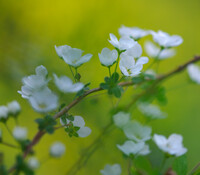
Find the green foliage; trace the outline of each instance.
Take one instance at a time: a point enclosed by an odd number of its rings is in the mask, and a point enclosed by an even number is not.
[[[77,93],[75,97],[79,97],[83,95],[85,95],[83,94],[91,88],[87,87],[92,83],[88,82],[90,83],[85,84],[83,88],[84,89],[82,89],[79,91]]]
[[[157,100],[161,105],[165,105],[167,104],[167,100],[165,88],[161,86],[152,86],[152,83],[154,82],[148,82],[141,88],[147,89],[147,93],[140,98],[140,101],[145,102],[151,103],[153,100]]]
[[[182,156],[176,158],[173,163],[173,169],[177,174],[178,175],[186,175],[187,173],[187,168],[188,170],[187,165],[187,159],[186,155],[182,155]]]
[[[151,80],[155,80],[156,78],[154,75],[145,73],[142,73],[137,76],[132,78],[132,82],[135,84],[139,84],[147,80],[150,81]]]
[[[4,165],[0,165],[0,175],[8,175],[8,173],[5,166]]]
[[[79,137],[78,133],[76,132],[81,128],[79,127],[74,126],[72,122],[68,123],[70,124],[65,128],[65,130],[68,134],[70,137],[75,136],[75,137]]]
[[[26,175],[34,175],[34,171],[30,169],[26,163],[24,161],[22,156],[21,155],[17,155],[16,160],[16,172],[15,170],[14,175],[18,175],[22,172]]]
[[[108,94],[110,95],[114,95],[115,97],[119,98],[121,97],[122,87],[118,85],[119,81],[119,74],[117,73],[113,73],[111,77],[106,77],[104,78],[105,82],[100,84],[100,87],[103,89],[108,90]]]
[[[20,141],[19,143],[21,147],[22,151],[25,151],[27,147],[30,143],[31,141],[27,139],[27,140]],[[32,153],[32,152],[31,151],[31,153]]]
[[[36,119],[35,122],[38,123],[38,128],[39,130],[43,130],[50,134],[52,134],[54,131],[54,127],[57,123],[53,117],[49,115],[48,115],[43,118]]]

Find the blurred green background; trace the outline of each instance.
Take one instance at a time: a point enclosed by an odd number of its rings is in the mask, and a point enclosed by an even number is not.
[[[59,75],[63,74],[70,75],[67,65],[58,58],[54,49],[54,45],[62,45],[67,44],[73,47],[79,48],[94,55],[91,61],[80,68],[83,82],[92,81],[91,87],[96,87],[103,79],[107,72],[105,68],[100,66],[97,54],[104,47],[112,48],[108,41],[109,33],[113,33],[117,35],[118,28],[123,24],[127,26],[136,26],[147,29],[158,30],[160,29],[171,34],[178,34],[182,36],[184,40],[183,44],[177,48],[177,54],[174,58],[164,61],[160,67],[160,72],[164,73],[191,58],[196,54],[200,53],[200,10],[200,0],[150,0],[83,0],[72,0],[74,1],[62,0],[53,1],[49,0],[38,0],[32,1],[22,0],[18,1],[12,0],[0,0],[0,105],[5,104],[15,99],[19,101],[22,106],[23,111],[19,119],[20,125],[29,127],[29,138],[33,137],[37,130],[37,125],[33,120],[41,116],[32,110],[27,101],[21,98],[17,91],[21,86],[21,78],[26,75],[33,73],[36,66],[42,64],[47,67],[50,73],[56,72]],[[168,118],[161,121],[152,122],[154,132],[167,135],[174,133],[178,133],[184,135],[184,144],[188,149],[189,169],[200,160],[200,138],[198,134],[200,133],[200,105],[199,101],[200,97],[200,86],[193,84],[181,86],[190,80],[185,72],[172,78],[165,83],[167,91],[168,100],[168,104],[161,108],[168,113]],[[72,111],[73,114],[80,115],[84,117],[88,126],[92,128],[92,133],[89,137],[81,139],[73,138],[69,138],[63,130],[59,130],[52,136],[46,135],[35,148],[38,158],[42,161],[47,157],[50,144],[56,140],[62,141],[67,147],[65,156],[58,160],[51,159],[41,165],[41,167],[36,174],[40,175],[49,174],[47,175],[65,174],[73,164],[79,157],[84,148],[88,145],[96,138],[103,128],[110,120],[109,111],[112,102],[104,94],[101,98],[88,98],[78,105]],[[126,139],[120,130],[115,130],[110,135],[106,137],[100,148],[91,158],[83,169],[78,174],[82,175],[91,174],[100,174],[99,170],[103,168],[106,163],[120,163],[125,171],[127,162],[123,160],[121,152],[115,147],[116,143],[121,143]],[[9,168],[14,162],[14,157],[17,152],[11,148],[0,145],[0,151],[4,152],[5,162]],[[5,141],[15,143],[5,129],[3,125],[0,125],[4,132]],[[10,128],[14,127],[14,123],[11,119],[9,123]],[[67,102],[73,99],[72,95],[66,97]],[[127,102],[128,95],[123,98],[123,102]],[[136,111],[133,115],[142,115]],[[133,89],[131,88],[127,93],[130,94]]]

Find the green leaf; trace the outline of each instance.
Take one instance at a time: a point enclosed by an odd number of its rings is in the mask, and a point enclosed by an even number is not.
[[[182,155],[182,156],[176,158],[174,161],[173,166],[172,164],[173,169],[177,174],[178,175],[186,175],[187,173],[187,168],[188,170],[187,165],[187,159],[186,155]]]
[[[47,133],[52,134],[54,131],[54,125],[58,124],[57,123],[53,117],[49,115],[45,116],[42,120],[42,118],[36,119],[35,122],[39,124],[38,125],[39,130],[42,130],[40,131],[45,130]]]
[[[119,86],[114,86],[116,87],[112,88],[112,91],[115,96],[115,97],[120,98],[121,96],[121,90]]]

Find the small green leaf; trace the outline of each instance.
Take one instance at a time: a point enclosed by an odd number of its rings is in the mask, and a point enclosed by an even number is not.
[[[174,161],[172,167],[173,165],[173,169],[177,174],[178,175],[186,175],[187,173],[187,159],[186,155],[182,155],[182,156],[176,158]]]

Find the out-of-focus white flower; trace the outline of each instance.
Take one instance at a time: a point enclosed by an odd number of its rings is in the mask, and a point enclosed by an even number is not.
[[[150,41],[146,41],[144,46],[145,48],[145,50],[149,57],[155,58],[161,60],[172,57],[176,54],[176,51],[173,49],[164,49],[161,51],[160,52],[160,48],[155,45],[155,44]]]
[[[55,46],[55,49],[59,57],[60,57],[68,64],[74,67],[78,67],[82,65],[83,63],[87,62],[91,59],[92,55],[93,54],[87,54],[83,56],[82,55],[83,51],[81,49],[73,48],[67,45],[62,45],[64,46]]]
[[[74,116],[74,121],[72,121],[73,125],[73,126],[80,127],[80,128],[77,132],[77,133],[79,136],[80,137],[86,137],[90,135],[91,133],[91,129],[89,127],[85,127],[85,123],[84,119],[80,116]],[[67,119],[66,118],[66,122],[63,122],[61,118],[60,119],[61,126],[62,124],[63,126],[70,123],[71,122]]]
[[[137,143],[133,141],[128,140],[130,141],[126,141],[123,145],[117,145],[118,149],[119,149],[125,154],[129,156],[130,154],[137,155],[146,155],[150,153],[149,146],[144,143],[145,142],[139,142]]]
[[[121,51],[124,50],[126,50],[134,46],[135,42],[134,40],[129,37],[122,37],[118,40],[116,36],[115,35],[111,33],[110,35],[110,39],[109,41],[113,46]]]
[[[166,118],[167,114],[161,111],[160,110],[158,106],[152,104],[142,103],[138,105],[138,107],[141,112],[142,113],[147,117],[151,119],[161,119]]]
[[[123,128],[130,120],[130,113],[120,112],[119,112],[113,116],[113,120],[115,125],[120,128]]]
[[[156,76],[156,72],[154,71],[155,70],[149,69],[145,71],[145,74],[151,75],[155,77]]]
[[[64,93],[72,93],[80,91],[84,86],[84,84],[79,82],[78,83],[74,83],[73,85],[73,81],[69,78],[66,76],[61,76],[59,79],[56,74],[52,75],[54,76],[54,80],[55,84],[60,91]]]
[[[152,37],[153,35],[153,40],[161,46],[165,48],[168,48],[177,46],[181,44],[182,44],[183,40],[182,37],[181,37],[177,35],[173,35],[171,36],[167,33],[160,30],[157,32],[151,31]]]
[[[17,140],[21,141],[26,139],[27,137],[27,129],[24,127],[15,127],[13,130],[13,137]]]
[[[7,119],[8,115],[8,108],[5,106],[0,106],[0,120],[3,119]]]
[[[51,145],[50,150],[50,155],[53,157],[60,157],[64,154],[66,149],[64,144],[60,142],[56,141],[58,142],[55,142]]]
[[[29,168],[33,169],[34,170],[38,169],[40,165],[37,159],[38,158],[32,157],[30,158],[29,158],[27,163],[28,163]]]
[[[122,25],[119,29],[119,33],[123,38],[123,36],[127,36],[133,38],[135,40],[137,40],[143,37],[148,35],[150,32],[148,30],[144,30],[137,27],[127,27],[123,25],[123,27]]]
[[[8,102],[7,108],[8,106],[8,113],[15,116],[18,115],[21,110],[21,108],[18,102],[17,101],[13,101],[9,103]]]
[[[136,60],[138,61],[135,61],[134,57],[130,56],[125,53],[122,53],[121,55],[121,59],[119,63],[119,66],[122,73],[126,76],[135,76],[139,74],[140,74],[141,71],[143,67],[143,64],[146,64],[148,62],[148,58],[146,57],[141,57]]]
[[[102,175],[121,175],[122,170],[121,172],[121,166],[118,164],[111,165],[107,164],[104,168],[104,169],[100,171]]]
[[[183,148],[182,140],[183,142],[183,138],[182,136],[178,134],[174,134],[170,135],[168,139],[164,136],[155,134],[154,135],[153,139],[157,146],[163,151],[172,155],[178,156],[177,157],[182,155],[186,153],[187,151],[187,150],[184,146]]]
[[[114,49],[115,50],[111,50],[107,48],[103,48],[101,52],[101,53],[98,54],[101,64],[108,67],[114,64],[114,62],[117,60],[118,56],[118,52]]]
[[[142,126],[139,122],[135,121],[132,122],[127,124],[123,129],[124,133],[125,133],[126,137],[137,142],[143,142],[150,139],[151,137],[151,131],[152,131],[150,127],[146,126]]]
[[[49,112],[55,110],[58,106],[58,97],[53,93],[52,93],[50,89],[46,87],[46,88],[43,89],[39,91],[34,92],[30,98],[29,97],[29,101],[34,110],[38,111],[36,112],[44,113]]]
[[[191,80],[192,80],[198,84],[200,84],[200,68],[197,66],[193,64],[190,64],[187,68],[189,76],[190,76]]]
[[[45,67],[41,65],[41,66],[36,67],[35,71],[36,73],[35,75],[31,75],[27,77],[24,77],[22,80],[23,85],[21,89],[22,90],[17,92],[21,94],[23,98],[28,99],[29,99],[29,98],[33,93],[34,92],[35,92],[45,87],[48,83],[50,79],[47,78],[48,73],[46,68]]]

